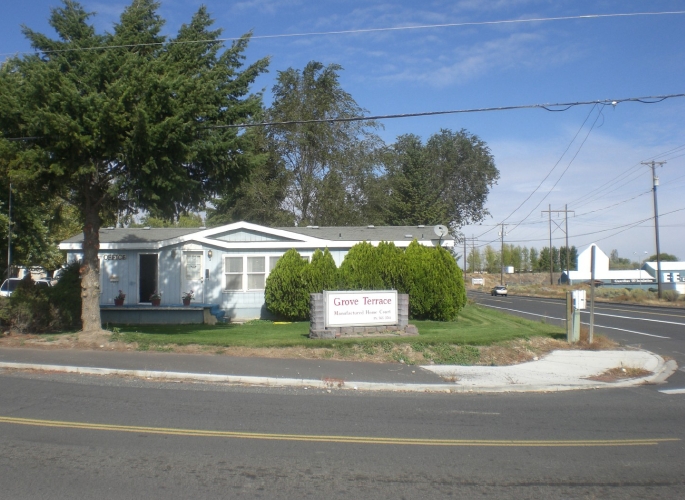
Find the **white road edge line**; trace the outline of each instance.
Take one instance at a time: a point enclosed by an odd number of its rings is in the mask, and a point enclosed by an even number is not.
[[[669,394],[685,394],[685,388],[680,388],[682,389],[669,389],[659,390],[660,393]]]
[[[636,317],[630,317],[619,315],[615,315],[595,312],[595,315],[600,316],[604,316],[625,319],[637,320],[644,321],[660,323],[676,325],[685,326],[685,323],[660,320]],[[589,314],[589,311],[583,309],[582,313]]]
[[[505,308],[481,303],[479,305],[492,308],[516,312],[540,317],[553,319],[561,321],[566,321],[566,318],[561,318],[532,313],[525,311],[517,310],[509,308]],[[623,331],[640,335],[664,339],[670,339],[670,337],[663,336],[630,330],[620,328],[604,326],[596,324],[595,323],[595,327]],[[590,324],[588,323],[580,322],[583,324]]]

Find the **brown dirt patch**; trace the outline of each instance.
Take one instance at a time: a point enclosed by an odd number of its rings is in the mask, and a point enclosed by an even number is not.
[[[652,372],[639,368],[616,367],[601,374],[587,378],[591,380],[610,383],[628,379],[645,377],[651,374]]]

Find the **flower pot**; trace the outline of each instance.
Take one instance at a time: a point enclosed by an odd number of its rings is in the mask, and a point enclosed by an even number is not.
[[[117,306],[123,306],[124,302],[125,299],[116,299],[115,297],[114,301],[114,305]]]
[[[191,299],[182,299],[183,303],[184,306],[188,306],[190,305]]]
[[[151,299],[152,306],[160,306],[161,300],[162,299]]]

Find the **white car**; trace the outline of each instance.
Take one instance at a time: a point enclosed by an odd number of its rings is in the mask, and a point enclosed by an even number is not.
[[[505,286],[495,286],[495,287],[491,289],[491,295],[494,296],[504,296],[506,297],[508,293],[507,287]]]
[[[9,297],[14,292],[21,281],[21,278],[9,278],[4,281],[0,287],[0,296],[5,297]]]

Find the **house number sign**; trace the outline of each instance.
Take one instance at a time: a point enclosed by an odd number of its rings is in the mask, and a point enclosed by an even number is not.
[[[126,260],[127,256],[124,254],[105,254],[104,256],[104,260]]]

